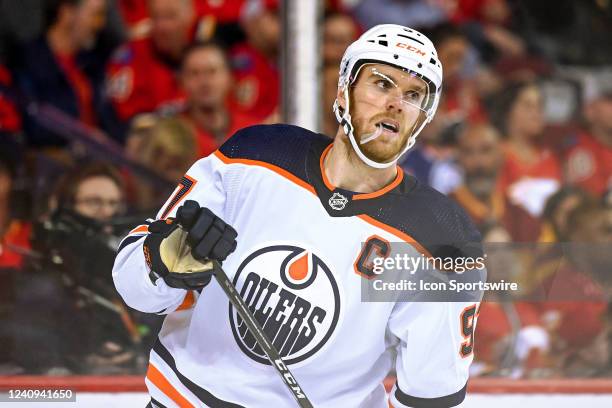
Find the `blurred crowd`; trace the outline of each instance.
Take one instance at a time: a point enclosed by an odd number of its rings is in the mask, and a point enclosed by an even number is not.
[[[0,0],[0,317],[5,323],[0,330],[0,374],[107,374],[143,372],[148,350],[162,319],[128,310],[113,289],[110,271],[119,239],[143,219],[154,215],[188,167],[199,158],[210,154],[238,129],[255,124],[280,122],[280,43],[282,38],[279,0]],[[400,163],[406,172],[453,198],[474,220],[493,259],[490,278],[521,281],[523,299],[494,298],[482,304],[479,314],[474,375],[525,377],[612,376],[612,274],[612,263],[606,250],[612,242],[612,21],[612,3],[594,0],[323,0],[320,130],[331,138],[339,128],[331,108],[336,95],[339,63],[347,46],[372,25],[386,22],[406,25],[422,31],[433,40],[444,68],[444,89],[436,117]]]

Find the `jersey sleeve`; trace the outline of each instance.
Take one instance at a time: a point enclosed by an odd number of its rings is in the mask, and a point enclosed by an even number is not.
[[[396,365],[397,380],[390,395],[390,402],[394,408],[415,407],[452,407],[461,403],[465,398],[469,367],[473,359],[473,334],[476,322],[478,303],[452,302],[407,302],[397,303],[389,321],[388,329],[399,341]]]
[[[482,292],[478,290],[463,291],[457,294],[450,288],[439,293],[421,290],[417,297],[424,301],[396,302],[388,323],[388,329],[398,343],[396,366],[397,380],[390,396],[390,401],[395,408],[414,407],[452,407],[460,404],[465,398],[470,365],[473,360],[474,334]],[[484,256],[480,235],[464,212],[445,197],[440,196],[437,192],[431,192],[431,206],[430,229],[426,247],[429,251],[428,258],[452,260],[455,266],[444,266],[445,269],[424,267],[415,274],[415,278],[435,281],[479,282],[486,278],[486,268],[475,263],[469,267],[468,260],[476,261]],[[458,265],[463,265],[469,269],[459,270]]]
[[[177,309],[184,301],[188,291],[170,287],[160,278],[154,281],[150,277],[150,270],[145,261],[143,249],[143,243],[148,231],[148,224],[154,220],[149,220],[131,231],[121,242],[115,261],[112,274],[116,289],[128,306],[146,313],[169,313]],[[172,194],[157,214],[157,220],[175,216],[177,210],[184,201],[189,199],[197,201],[201,206],[209,208],[215,214],[227,221],[225,215],[226,192],[223,183],[224,165],[214,154],[198,161],[190,168]]]

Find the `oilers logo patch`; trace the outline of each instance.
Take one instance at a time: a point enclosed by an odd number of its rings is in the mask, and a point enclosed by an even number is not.
[[[242,262],[234,277],[233,282],[241,296],[287,364],[294,364],[305,360],[313,355],[325,345],[332,335],[338,323],[340,312],[340,298],[338,286],[330,269],[317,255],[301,247],[289,245],[276,245],[265,247],[255,251]],[[234,338],[242,351],[250,358],[260,363],[269,365],[269,361],[231,304],[229,308],[230,324]]]

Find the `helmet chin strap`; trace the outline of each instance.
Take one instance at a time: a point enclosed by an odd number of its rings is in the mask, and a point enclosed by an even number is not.
[[[421,132],[427,122],[425,120],[416,131],[409,138],[406,145],[400,154],[392,161],[385,163],[381,163],[368,158],[361,150],[354,134],[354,128],[351,121],[351,116],[349,112],[349,85],[345,84],[343,92],[346,106],[342,111],[337,99],[334,101],[333,110],[337,120],[342,127],[344,132],[348,137],[353,148],[358,157],[367,165],[374,168],[381,169],[388,168],[395,165],[401,156],[415,144],[417,135]],[[373,140],[380,135],[381,129],[372,134],[367,136],[362,142],[362,144]]]

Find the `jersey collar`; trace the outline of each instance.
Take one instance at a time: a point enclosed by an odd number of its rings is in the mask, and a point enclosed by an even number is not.
[[[352,200],[361,200],[370,199],[374,198],[379,197],[395,188],[400,184],[403,179],[403,170],[397,165],[397,174],[395,179],[391,183],[379,190],[369,193],[353,193]],[[329,152],[333,146],[333,142],[325,148],[320,157],[319,163],[321,176],[323,181],[325,185],[328,190],[333,191],[337,189],[328,179],[325,172],[324,167],[324,162]]]
[[[357,193],[334,186],[327,177],[324,170],[324,161],[327,155],[333,146],[333,142],[325,146],[312,149],[309,159],[310,162],[308,167],[312,183],[322,204],[330,216],[336,217],[349,216],[371,213],[380,209],[388,199],[388,196],[398,189],[404,184],[406,180],[402,169],[398,166],[397,176],[391,183],[379,190],[369,193]]]

